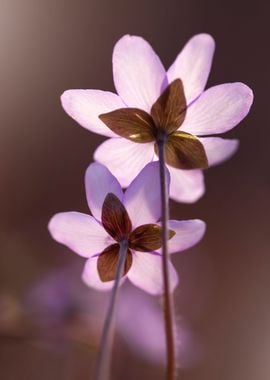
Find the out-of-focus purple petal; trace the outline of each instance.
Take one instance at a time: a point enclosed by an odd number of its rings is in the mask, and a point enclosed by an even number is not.
[[[133,181],[127,189],[124,195],[124,204],[131,219],[133,228],[144,224],[156,222],[161,217],[160,195],[159,164],[158,162],[154,162],[148,164]],[[169,172],[167,177],[169,181]]]
[[[253,101],[253,94],[251,89],[243,83],[228,83],[212,87],[204,92],[196,101],[188,107],[185,120],[181,127],[181,130],[196,135],[201,136],[205,135],[223,133],[231,129],[241,122],[244,117],[248,114]]]
[[[207,34],[199,34],[191,38],[187,43],[167,72],[169,83],[178,78],[182,80],[184,87],[185,94],[188,105],[203,92],[208,78],[211,67],[215,45],[213,38]]]
[[[116,135],[99,119],[99,115],[105,113],[113,111],[113,110],[126,107],[118,95],[110,92],[98,90],[87,90],[75,89],[73,90],[68,90],[63,93],[61,97],[62,106],[69,116],[70,116],[75,120],[83,127],[95,133],[110,137],[115,137]]]
[[[94,154],[94,159],[99,162],[107,166],[114,176],[116,176],[122,186],[127,187],[135,177],[136,177],[146,164],[152,161],[154,154],[154,148],[152,143],[137,144],[126,139],[122,138],[113,138],[108,140],[107,140],[98,147]]]
[[[106,247],[114,242],[104,229],[92,216],[77,212],[62,212],[64,213],[59,213],[53,216],[49,223],[49,230],[52,236],[56,241],[65,245],[81,256],[88,258],[95,254],[102,252]]]
[[[84,270],[82,276],[82,278],[86,285],[101,291],[106,291],[112,289],[114,282],[115,281],[112,281],[102,282],[99,276],[97,266],[98,257],[93,257],[89,259],[88,259],[85,265]],[[126,277],[126,276],[120,280],[120,284],[121,284],[125,281]]]
[[[130,281],[136,286],[150,294],[155,295],[160,295],[164,293],[163,283],[162,268],[162,259],[159,254],[155,254],[140,252],[133,251],[133,261],[132,266],[127,275]],[[171,262],[169,264],[170,291],[173,291],[178,283],[178,275]]]
[[[129,347],[137,353],[142,359],[152,361],[164,365],[166,361],[166,348],[164,328],[164,320],[162,307],[159,299],[146,294],[137,288],[129,286],[124,286],[118,301],[117,324],[117,331],[125,338],[125,342],[131,346]],[[176,357],[177,363],[181,368],[194,367],[200,359],[199,344],[198,338],[194,336],[189,328],[182,318],[178,318],[175,325],[176,341]]]
[[[168,228],[174,231],[175,235],[168,241],[168,249],[169,253],[173,253],[180,252],[193,246],[199,242],[203,236],[205,232],[206,226],[202,220],[195,219],[193,220],[187,220],[183,221],[171,220],[168,221]],[[156,251],[161,253],[162,248]]]
[[[91,163],[87,169],[85,176],[85,184],[87,201],[90,209],[93,215],[97,220],[101,221],[101,213],[103,204],[106,197],[108,193],[112,193],[117,196],[120,201],[122,201],[123,195],[122,191],[121,186],[117,180],[104,165],[97,163]]]
[[[196,202],[200,198],[201,198],[205,191],[203,172],[200,170],[194,169],[196,170],[182,170],[174,168],[168,166],[169,171],[171,175],[170,198],[178,202],[191,203]]]
[[[225,139],[217,137],[206,137],[204,138],[200,137],[199,139],[203,145],[205,149],[208,161],[209,166],[211,166],[219,164],[228,159],[235,153],[238,148],[240,142],[236,139]]]
[[[136,36],[125,35],[115,45],[113,53],[113,73],[116,90],[127,106],[140,108],[148,112],[150,111],[152,105],[157,99],[167,84],[166,72],[159,58],[147,41],[140,37]]]

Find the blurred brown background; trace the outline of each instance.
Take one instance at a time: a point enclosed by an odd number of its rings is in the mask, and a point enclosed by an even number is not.
[[[111,67],[112,48],[120,36],[127,33],[140,35],[149,40],[168,67],[188,38],[199,32],[208,32],[214,36],[217,46],[213,67],[208,86],[224,82],[243,81],[255,91],[255,101],[250,114],[229,136],[241,139],[240,151],[228,162],[206,172],[207,193],[196,205],[171,205],[172,216],[179,218],[202,218],[208,223],[206,238],[196,247],[173,258],[181,277],[181,284],[176,293],[177,314],[184,317],[200,342],[201,357],[196,363],[180,371],[179,380],[268,380],[270,376],[270,310],[269,193],[270,188],[269,157],[270,120],[268,91],[270,83],[269,23],[270,3],[266,1],[234,1],[220,2],[212,0],[197,1],[125,0],[0,0],[0,171],[1,175],[0,194],[0,296],[0,321],[7,325],[7,331],[0,326],[0,376],[2,380],[63,379],[89,379],[96,351],[86,351],[75,345],[70,349],[54,352],[38,344],[32,345],[24,335],[21,325],[15,327],[17,304],[39,279],[51,271],[75,265],[79,276],[84,261],[50,239],[47,229],[47,221],[56,211],[75,210],[87,212],[83,181],[84,171],[92,159],[93,151],[103,139],[79,127],[61,108],[59,98],[64,90],[72,88],[97,88],[114,91]],[[161,368],[143,360],[125,349],[124,343],[119,337],[113,372],[114,380],[139,379],[163,379]],[[121,346],[126,356],[121,357]]]

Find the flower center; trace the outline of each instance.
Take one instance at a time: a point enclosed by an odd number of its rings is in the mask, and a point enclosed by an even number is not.
[[[97,264],[99,275],[102,281],[111,281],[115,279],[120,243],[125,239],[128,243],[128,250],[124,268],[124,276],[128,271],[132,264],[132,256],[131,249],[140,252],[151,252],[159,249],[162,245],[162,230],[160,226],[156,224],[147,224],[139,226],[132,230],[132,225],[128,214],[122,202],[113,194],[109,193],[105,198],[102,209],[102,223],[104,228],[108,233],[116,242],[108,247],[99,255]],[[175,235],[175,231],[169,230],[169,240]]]
[[[187,108],[183,85],[181,79],[177,79],[170,83],[151,108],[150,114],[138,108],[123,108],[98,116],[112,131],[120,136],[137,143],[154,143],[155,152],[158,156],[157,144],[162,140],[165,144],[165,159],[168,165],[181,169],[207,168],[208,164],[207,157],[203,146],[197,137],[185,132],[178,131],[185,119]]]

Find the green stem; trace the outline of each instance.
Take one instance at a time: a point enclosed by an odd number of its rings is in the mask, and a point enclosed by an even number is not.
[[[166,139],[165,136],[157,141],[159,156],[160,178],[161,200],[161,207],[162,215],[161,219],[162,225],[162,265],[164,289],[164,308],[165,330],[166,336],[167,358],[167,367],[166,380],[175,380],[176,376],[175,350],[174,333],[174,303],[172,294],[170,290],[169,273],[168,237],[168,229],[169,209],[168,205],[169,201],[166,176],[167,176],[165,162],[165,145]]]
[[[111,295],[110,301],[103,329],[96,367],[95,380],[109,380],[113,341],[114,321],[115,309],[119,287],[120,281],[122,277],[124,270],[124,266],[126,258],[128,246],[128,242],[123,240],[120,244],[118,261],[115,280]]]

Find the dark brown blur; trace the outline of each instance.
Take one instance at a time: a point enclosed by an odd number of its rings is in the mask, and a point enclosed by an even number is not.
[[[59,97],[64,90],[74,88],[94,88],[114,91],[111,62],[112,49],[116,41],[125,33],[141,35],[150,42],[168,67],[185,42],[196,33],[207,32],[213,35],[217,45],[216,52],[208,86],[225,82],[242,81],[254,90],[255,102],[248,117],[227,136],[240,138],[240,151],[229,161],[206,172],[207,191],[205,196],[194,205],[171,204],[171,213],[174,218],[200,218],[206,221],[208,228],[205,238],[198,246],[173,258],[182,279],[176,293],[177,315],[186,320],[199,341],[201,359],[179,371],[179,380],[269,380],[270,376],[270,249],[269,211],[270,201],[269,140],[270,136],[269,98],[270,74],[269,27],[270,3],[266,1],[251,2],[242,0],[222,2],[211,0],[198,1],[124,0],[0,0],[0,172],[1,176],[0,193],[0,321],[9,325],[5,331],[0,325],[0,380],[90,379],[97,350],[84,350],[77,344],[65,346],[65,350],[51,350],[41,342],[29,342],[20,323],[14,330],[11,320],[23,296],[48,272],[72,265],[78,266],[78,284],[84,260],[53,241],[47,231],[48,220],[55,212],[73,210],[87,212],[83,176],[97,146],[104,139],[78,126],[61,108]],[[164,379],[161,367],[145,361],[126,348],[124,339],[117,337],[112,380]]]

